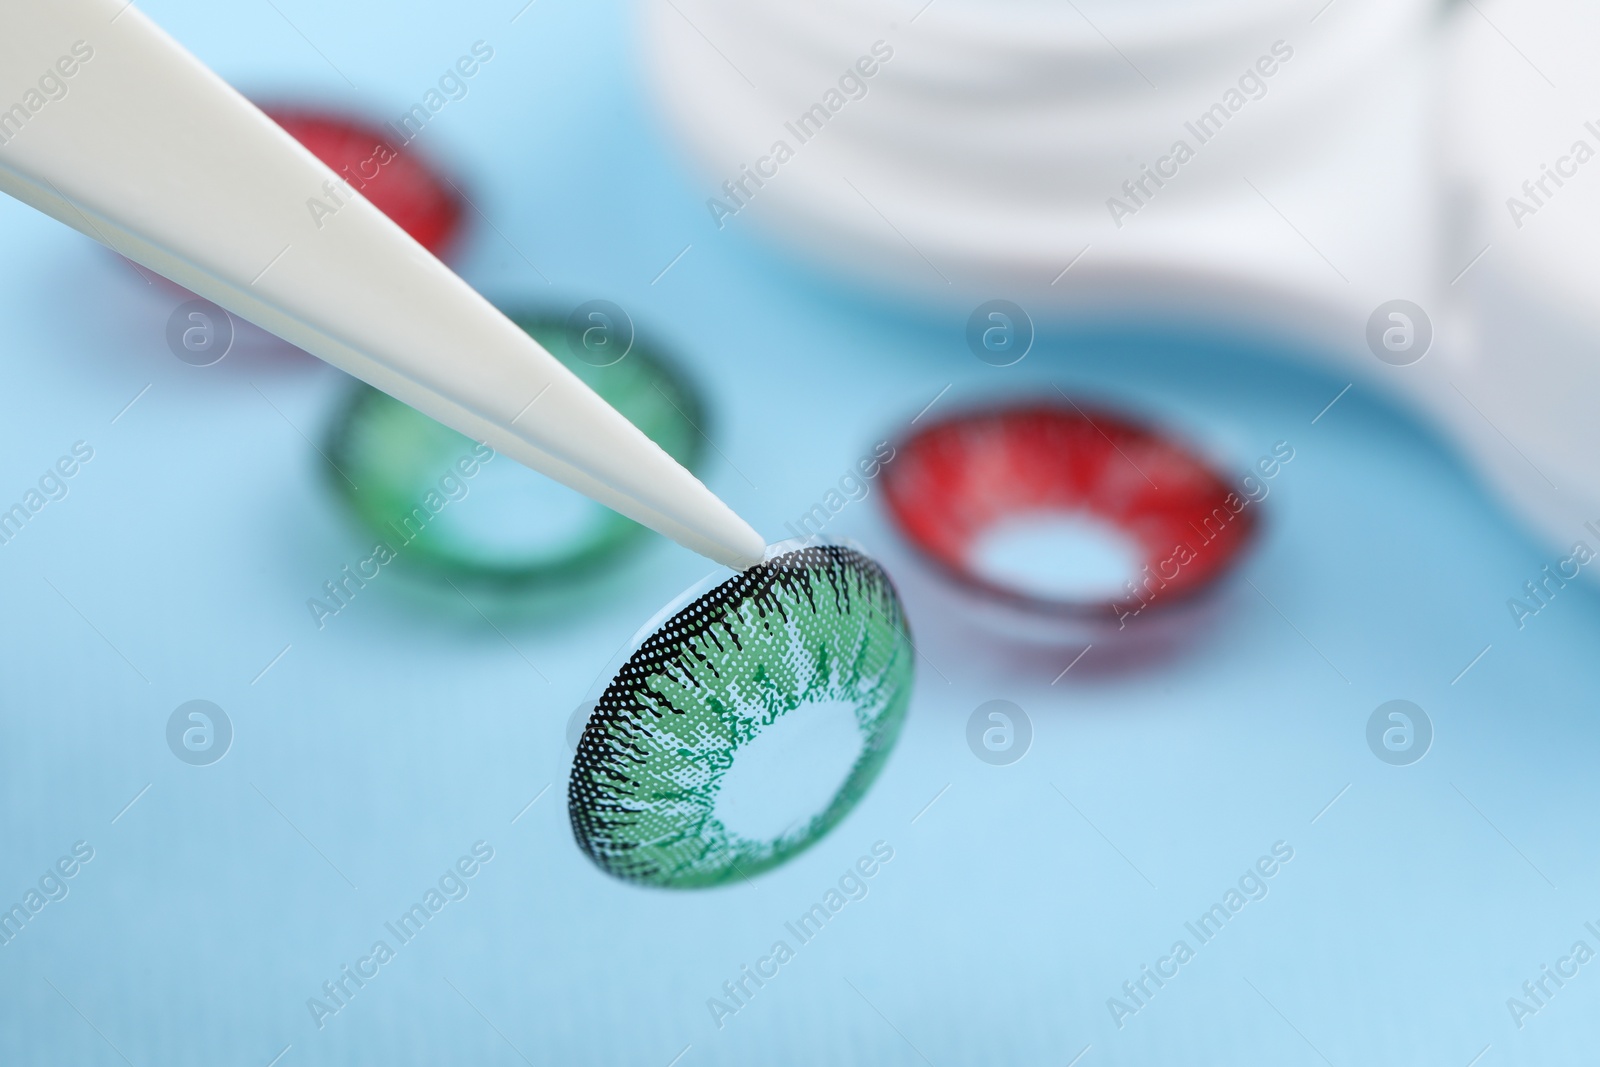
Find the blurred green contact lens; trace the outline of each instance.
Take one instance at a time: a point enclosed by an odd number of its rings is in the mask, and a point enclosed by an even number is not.
[[[879,565],[848,547],[829,545],[789,551],[717,585],[677,611],[644,640],[604,690],[580,742],[569,786],[569,812],[579,846],[605,871],[625,880],[676,888],[712,886],[776,866],[819,840],[853,808],[874,781],[898,736],[910,696],[914,656],[898,596]]]
[[[567,585],[607,566],[643,538],[644,527],[442,425],[385,394],[362,383],[352,393],[333,425],[326,451],[338,473],[330,473],[331,484],[359,522],[389,548],[402,567],[495,586],[509,592]],[[621,360],[602,367],[572,355],[563,319],[512,315],[513,319],[595,391],[682,464],[693,469],[702,455],[704,414],[689,384],[642,344],[634,344]]]

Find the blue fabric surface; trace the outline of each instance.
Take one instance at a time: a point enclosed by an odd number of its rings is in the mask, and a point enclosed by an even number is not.
[[[1506,1004],[1581,939],[1600,950],[1600,866],[1590,842],[1600,606],[1590,588],[1569,585],[1519,631],[1505,604],[1550,560],[1410,417],[1358,386],[1312,423],[1345,384],[1264,340],[1144,326],[1043,324],[1033,353],[1010,369],[982,365],[963,346],[965,309],[881,303],[794,265],[740,224],[718,232],[704,211],[705,187],[664,140],[636,76],[627,11],[612,4],[392,5],[330,10],[298,0],[233,8],[168,0],[141,6],[241,88],[399,113],[478,39],[496,56],[418,141],[463,176],[479,210],[461,270],[485,291],[569,305],[596,296],[620,302],[706,386],[715,418],[710,485],[773,540],[868,451],[949,384],[943,405],[1062,387],[1180,425],[1241,471],[1281,440],[1296,454],[1272,484],[1266,536],[1211,616],[1173,647],[1131,664],[1018,663],[987,654],[907,593],[923,657],[908,726],[881,780],[821,845],[753,883],[685,894],[635,889],[601,875],[572,844],[565,809],[567,716],[633,629],[708,568],[656,537],[622,589],[557,622],[493,629],[472,615],[437,612],[381,580],[319,631],[304,602],[367,547],[336,511],[313,447],[344,385],[337,372],[256,338],[210,369],[174,360],[162,335],[177,298],[71,231],[8,200],[0,205],[0,502],[8,506],[80,440],[94,455],[0,553],[0,905],[20,900],[80,840],[94,853],[0,953],[0,1063],[514,1064],[1020,1063],[1107,1063],[1457,1063],[1573,1063],[1594,1041],[1600,981],[1586,965],[1518,1028]],[[868,888],[721,1026],[706,1006],[879,840],[894,850]],[[196,768],[173,759],[163,732],[174,707],[199,697],[225,707],[237,733],[224,761]],[[967,715],[997,697],[1025,707],[1036,731],[1028,756],[1009,768],[981,764],[965,747]],[[1367,750],[1367,716],[1394,697],[1426,708],[1437,735],[1421,763],[1390,767]],[[480,841],[493,857],[404,945],[385,930]],[[1294,853],[1204,945],[1187,928],[1280,841]],[[306,1003],[384,939],[394,952],[320,1027]],[[1130,1016],[1107,1008],[1181,939],[1194,954]],[[876,492],[829,528],[893,554]]]

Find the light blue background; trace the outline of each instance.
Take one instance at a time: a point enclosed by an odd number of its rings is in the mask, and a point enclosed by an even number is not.
[[[478,220],[461,269],[487,291],[571,303],[605,296],[670,344],[711,394],[719,459],[707,479],[772,539],[872,447],[949,383],[948,406],[1000,391],[1053,395],[1052,383],[1177,420],[1243,467],[1284,439],[1297,455],[1272,485],[1267,536],[1238,583],[1182,648],[1118,670],[1088,657],[1052,687],[1068,656],[1026,666],[985,656],[905,585],[924,659],[908,727],[880,782],[820,846],[753,884],[682,895],[632,888],[601,875],[574,847],[565,815],[566,717],[633,629],[706,569],[692,555],[654,538],[625,591],[550,624],[493,630],[471,616],[426,610],[385,575],[319,633],[303,604],[367,547],[336,512],[312,447],[343,387],[338,373],[256,338],[207,370],[178,363],[162,339],[175,298],[70,231],[10,201],[0,203],[0,501],[8,505],[79,438],[96,456],[0,555],[0,902],[12,901],[80,838],[96,857],[0,956],[0,1063],[197,1064],[611,1063],[1060,1063],[1097,1063],[1456,1064],[1577,1063],[1599,1035],[1600,962],[1589,965],[1519,1032],[1504,1003],[1600,919],[1600,869],[1593,846],[1597,598],[1572,586],[1518,633],[1504,604],[1548,560],[1434,440],[1358,385],[1312,425],[1343,385],[1259,341],[1107,326],[1048,326],[1023,364],[999,370],[974,361],[961,339],[967,310],[876,303],[794,266],[739,224],[716,232],[702,207],[708,184],[684,168],[643,103],[625,10],[612,3],[539,0],[511,24],[518,5],[278,6],[359,89],[355,90],[266,2],[233,8],[171,0],[141,6],[247,92],[293,92],[397,115],[480,37],[497,55],[419,142],[463,177],[493,228]],[[320,1032],[304,1004],[478,839],[496,849],[463,901],[451,904]],[[878,839],[896,853],[854,903],[719,1032],[704,1005]],[[1295,859],[1122,1030],[1106,1003],[1279,839]],[[180,764],[163,741],[171,709],[195,697],[222,704],[238,732],[228,757],[207,769]],[[1435,721],[1434,749],[1411,768],[1380,764],[1363,740],[1368,714],[1395,696],[1417,701]],[[1024,706],[1037,733],[1026,759],[1006,769],[980,764],[963,742],[967,715],[994,697]],[[873,499],[849,507],[831,527],[899,559]]]

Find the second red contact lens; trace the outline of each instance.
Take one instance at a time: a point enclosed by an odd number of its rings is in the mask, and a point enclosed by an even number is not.
[[[300,106],[265,105],[265,113],[433,254],[445,256],[459,234],[463,218],[462,199],[450,183],[390,130],[334,112]],[[335,215],[343,202],[335,195],[324,195],[318,222]]]
[[[1049,615],[1115,619],[1188,600],[1213,584],[1234,565],[1258,532],[1259,508],[1189,447],[1111,411],[1038,403],[992,408],[951,417],[928,426],[900,444],[895,461],[883,468],[887,506],[895,525],[920,554],[956,582],[985,597]]]

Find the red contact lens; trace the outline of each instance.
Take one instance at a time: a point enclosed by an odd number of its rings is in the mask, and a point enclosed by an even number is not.
[[[920,552],[961,583],[1021,606],[1059,615],[1101,615],[1111,618],[1183,601],[1211,585],[1236,562],[1257,533],[1259,509],[1189,448],[1107,411],[1037,404],[964,414],[927,426],[901,445],[882,473],[888,510],[901,531]]]
[[[460,198],[452,186],[404,146],[404,141],[394,131],[333,113],[289,106],[266,106],[264,112],[427,249],[438,256],[447,251],[460,230],[463,209]],[[330,213],[339,205],[329,198]]]

